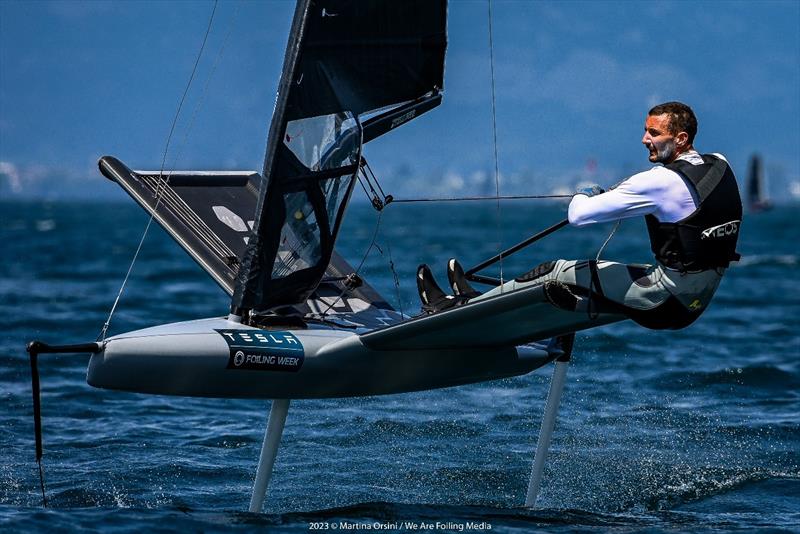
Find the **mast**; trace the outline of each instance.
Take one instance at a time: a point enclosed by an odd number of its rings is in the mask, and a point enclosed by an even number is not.
[[[264,209],[270,174],[279,142],[282,137],[285,126],[284,116],[291,83],[293,79],[300,50],[300,45],[311,0],[297,0],[296,7],[285,53],[283,68],[278,88],[278,92],[268,135],[261,186],[259,190],[254,227],[260,229],[263,220],[262,215]],[[258,256],[263,245],[261,241],[262,231],[254,231],[250,237],[238,273],[231,306],[231,314],[241,316],[244,309],[252,309],[257,296],[261,276],[260,263]]]

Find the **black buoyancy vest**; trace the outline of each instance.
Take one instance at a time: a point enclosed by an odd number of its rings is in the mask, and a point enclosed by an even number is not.
[[[652,215],[645,216],[652,249],[658,261],[667,267],[683,271],[700,271],[728,266],[731,261],[737,261],[740,257],[736,248],[742,216],[742,204],[735,176],[725,160],[712,155],[702,155],[703,164],[694,165],[684,160],[678,160],[665,166],[682,175],[695,191],[699,204],[695,211],[681,221],[665,224]]]

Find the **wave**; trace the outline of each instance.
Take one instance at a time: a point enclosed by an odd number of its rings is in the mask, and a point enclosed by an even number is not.
[[[760,514],[757,523],[750,517],[727,513],[722,521],[719,516],[686,511],[666,512],[634,511],[619,513],[596,512],[576,509],[528,509],[520,507],[500,507],[480,505],[459,505],[414,503],[368,502],[318,510],[272,514],[195,510],[187,506],[173,504],[172,508],[152,509],[125,506],[124,502],[111,503],[94,495],[85,495],[77,501],[84,503],[84,508],[42,510],[35,508],[19,509],[5,521],[6,532],[27,532],[33,530],[74,530],[83,528],[123,533],[154,529],[161,531],[168,525],[169,530],[217,531],[266,529],[271,532],[307,533],[311,530],[364,530],[384,532],[432,531],[445,532],[521,532],[530,533],[580,530],[673,532],[677,528],[681,530],[704,530],[708,529],[739,530],[755,525],[765,526],[765,514]],[[783,527],[792,526],[791,519],[776,519]]]
[[[277,514],[257,514],[242,512],[215,512],[196,510],[183,506],[159,510],[131,507],[109,508],[110,502],[99,503],[89,496],[82,508],[20,509],[4,523],[4,532],[18,532],[89,529],[123,533],[154,529],[162,532],[167,524],[170,530],[217,531],[266,529],[271,532],[291,532],[306,533],[312,530],[364,530],[388,532],[420,531],[425,532],[551,532],[560,528],[572,531],[575,527],[597,529],[654,527],[660,523],[659,518],[643,514],[609,514],[575,510],[530,510],[522,508],[499,508],[475,505],[409,504],[382,502],[372,502],[314,511]],[[674,526],[676,522],[670,520],[669,525]]]
[[[653,383],[662,389],[671,390],[695,390],[699,387],[704,387],[720,385],[734,385],[783,391],[800,388],[800,376],[796,373],[786,371],[776,366],[764,365],[726,368],[708,372],[676,371],[660,375],[653,379]]]
[[[800,262],[800,256],[789,254],[757,254],[753,255],[743,255],[741,259],[733,265],[737,268],[755,266],[797,266]]]
[[[423,421],[399,421],[383,418],[369,424],[367,433],[381,437],[387,433],[403,436],[445,436],[472,437],[480,435],[482,431],[480,426],[468,421],[437,420]]]
[[[294,512],[273,516],[280,523],[297,523],[306,524],[317,521],[326,522],[341,522],[391,525],[398,524],[400,531],[405,526],[423,523],[434,527],[426,530],[458,531],[461,524],[461,530],[469,530],[465,527],[468,522],[476,527],[468,531],[495,530],[500,526],[523,528],[530,533],[530,527],[567,526],[579,526],[601,527],[642,525],[642,517],[576,510],[556,510],[552,509],[536,510],[519,507],[500,507],[477,505],[418,504],[382,502],[369,502],[309,512]],[[481,529],[479,525],[491,525]]]
[[[746,485],[760,482],[777,477],[796,478],[798,474],[782,473],[776,473],[760,469],[750,470],[730,470],[718,468],[689,468],[685,473],[681,473],[680,469],[674,469],[658,487],[652,488],[641,495],[642,503],[631,503],[630,507],[643,506],[648,510],[664,510],[673,509],[681,505],[709,498],[741,488]]]

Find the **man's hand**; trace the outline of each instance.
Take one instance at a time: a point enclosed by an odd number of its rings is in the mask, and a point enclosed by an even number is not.
[[[601,194],[605,192],[600,186],[595,184],[591,186],[578,189],[576,194],[587,195],[585,196],[590,197]]]

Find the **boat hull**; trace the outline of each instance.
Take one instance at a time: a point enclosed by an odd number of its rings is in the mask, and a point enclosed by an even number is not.
[[[224,317],[164,325],[119,335],[106,340],[103,350],[92,356],[87,373],[87,382],[94,387],[152,394],[236,398],[329,398],[389,394],[453,386],[525,374],[553,360],[557,354],[552,355],[542,346],[413,350],[376,350],[365,346],[357,332],[322,327],[302,329],[279,328],[263,330],[227,321]]]

